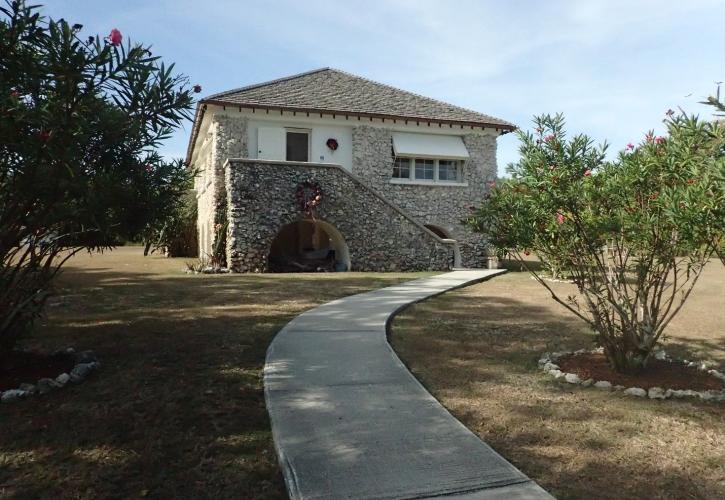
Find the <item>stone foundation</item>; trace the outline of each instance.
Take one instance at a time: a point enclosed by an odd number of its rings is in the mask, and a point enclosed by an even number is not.
[[[323,200],[313,216],[334,226],[344,238],[349,250],[351,271],[402,271],[447,270],[453,266],[453,247],[431,232],[353,175],[336,165],[307,163],[299,164],[258,160],[245,160],[231,159],[226,163],[224,172],[227,195],[228,224],[227,241],[227,265],[234,272],[263,272],[267,270],[269,252],[273,240],[284,225],[307,218],[300,210],[295,197],[297,186],[306,179],[319,183],[323,192]]]

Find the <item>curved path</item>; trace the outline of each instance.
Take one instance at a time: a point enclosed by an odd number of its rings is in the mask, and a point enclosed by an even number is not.
[[[547,499],[553,498],[488,446],[444,409],[410,373],[393,351],[386,339],[387,325],[396,312],[410,304],[449,290],[485,280],[503,271],[472,270],[451,272],[337,300],[303,313],[285,326],[269,346],[264,372],[265,396],[278,456],[290,497],[294,499],[413,499],[435,497],[466,499]]]

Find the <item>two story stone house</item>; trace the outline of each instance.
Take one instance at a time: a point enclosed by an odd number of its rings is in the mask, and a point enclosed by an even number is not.
[[[203,256],[211,254],[216,245],[225,244],[228,268],[238,272],[261,272],[273,270],[310,270],[319,265],[334,270],[386,271],[431,270],[485,266],[487,257],[485,241],[461,222],[480,204],[496,177],[496,139],[516,128],[511,123],[330,68],[326,68],[216,94],[199,101],[188,149],[187,164],[199,171],[195,186],[198,203],[199,253]]]

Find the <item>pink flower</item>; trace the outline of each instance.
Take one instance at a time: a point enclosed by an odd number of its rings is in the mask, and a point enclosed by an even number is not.
[[[194,93],[199,93],[203,90],[202,89],[201,85],[197,84],[193,86],[193,89]]]
[[[107,37],[109,42],[114,46],[119,46],[121,43],[123,38],[121,33],[118,29],[114,28],[113,28],[110,33],[108,37]]]
[[[492,181],[488,183],[489,188],[495,188],[496,186],[496,181]]]
[[[552,134],[550,134],[544,137],[544,139],[545,142],[550,142],[554,140],[555,140],[555,136]]]
[[[626,149],[628,150],[632,150],[634,149],[634,145],[633,143],[629,143],[626,145]]]
[[[654,139],[654,140],[656,144],[660,144],[664,143],[664,138],[660,136],[659,136]]]
[[[592,174],[591,170],[589,169],[587,169],[584,173],[583,175],[586,177],[590,177]]]
[[[153,166],[150,164],[146,164],[145,167],[146,172],[150,173],[153,172]]]
[[[565,216],[559,212],[557,212],[556,217],[557,223],[559,224],[563,224],[565,221]]]
[[[10,95],[14,98],[18,98],[20,95],[20,94],[17,90],[13,90]]]

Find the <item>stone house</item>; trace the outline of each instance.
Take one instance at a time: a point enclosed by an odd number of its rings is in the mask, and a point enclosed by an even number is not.
[[[511,123],[330,68],[326,68],[216,94],[201,100],[197,108],[186,163],[200,172],[195,183],[198,205],[199,254],[205,257],[224,244],[228,268],[238,272],[261,272],[271,270],[310,270],[317,266],[337,270],[383,271],[440,270],[455,267],[483,267],[487,264],[486,242],[462,223],[473,207],[480,204],[497,175],[496,138],[515,129]]]

